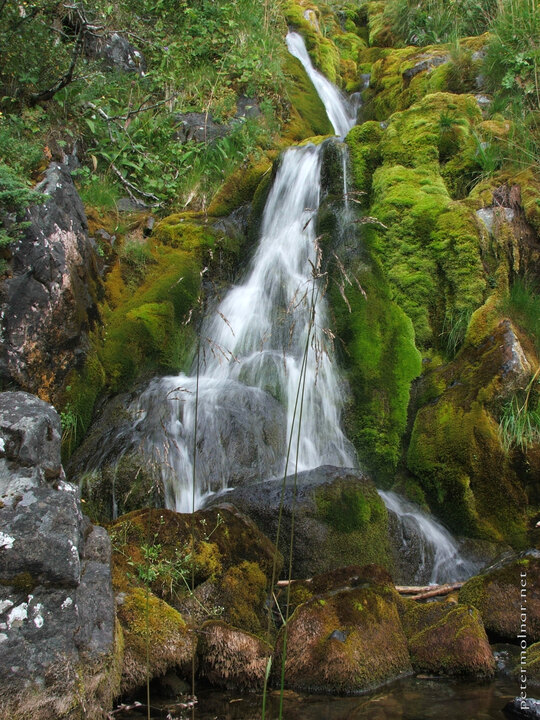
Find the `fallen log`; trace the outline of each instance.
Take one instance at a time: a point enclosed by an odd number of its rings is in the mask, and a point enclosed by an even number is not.
[[[457,583],[440,585],[436,586],[432,586],[428,589],[419,593],[410,596],[410,599],[421,600],[439,596],[447,595],[456,590],[458,590],[463,586],[464,582],[459,582]]]
[[[464,582],[458,582],[449,584],[416,586],[395,586],[396,591],[400,594],[410,596],[410,599],[414,599],[419,600],[434,597],[446,595],[456,590],[458,590],[463,586]],[[309,578],[304,580],[278,580],[277,587],[282,588],[286,587],[296,582],[304,582],[309,583],[313,579]]]

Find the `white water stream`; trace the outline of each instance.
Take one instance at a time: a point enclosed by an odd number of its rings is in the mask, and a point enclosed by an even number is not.
[[[354,449],[341,431],[342,385],[333,357],[329,336],[327,304],[317,275],[318,257],[315,234],[315,223],[320,197],[321,146],[292,147],[284,153],[265,206],[259,245],[244,277],[203,320],[198,381],[195,368],[191,374],[154,379],[131,408],[137,412],[147,454],[159,466],[168,506],[185,513],[197,509],[212,492],[293,472],[311,469],[323,465],[351,467],[356,465]],[[396,495],[380,491],[387,508],[401,519],[403,539],[412,523],[422,540],[422,563],[432,563],[431,581],[451,580],[468,573],[451,535],[438,523]],[[313,67],[300,35],[288,33],[287,47],[302,63],[317,90],[338,136],[345,136],[354,123],[355,111],[341,93]],[[301,430],[297,447],[299,412],[295,411],[298,392],[302,394]],[[196,487],[192,490],[195,430],[197,434]],[[288,436],[294,437],[288,465],[285,469]],[[344,195],[347,191],[346,159],[344,155]],[[301,370],[307,347],[305,379]]]

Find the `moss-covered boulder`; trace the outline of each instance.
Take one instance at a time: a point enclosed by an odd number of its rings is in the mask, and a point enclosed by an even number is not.
[[[199,674],[208,680],[211,684],[229,689],[244,691],[262,690],[266,673],[268,662],[272,655],[273,650],[271,646],[259,638],[221,621],[208,621],[201,628],[200,640],[198,648],[199,668]]]
[[[401,607],[401,617],[404,631],[407,637],[412,666],[416,672],[444,675],[468,675],[476,677],[490,677],[494,674],[495,662],[479,612],[475,608],[448,602],[435,602],[424,604],[411,600],[404,600]]]
[[[537,689],[540,685],[540,641],[527,647],[523,654],[520,650],[518,662],[514,665],[512,674],[521,682],[525,676],[524,683],[534,685]]]
[[[389,552],[386,509],[371,480],[360,471],[324,466],[316,469],[299,473],[297,477],[289,476],[283,484],[282,478],[228,491],[224,498],[250,517],[269,538],[275,539],[281,506],[281,526],[278,548],[288,558],[292,522],[294,517],[293,577],[308,577],[314,574],[335,569],[345,564],[359,564],[376,563],[389,567]]]
[[[480,613],[486,629],[491,636],[514,643],[519,642],[518,636],[525,634],[528,643],[540,641],[540,552],[536,551],[529,551],[510,561],[506,562],[470,579],[461,589],[459,595],[460,603],[474,606]]]
[[[531,345],[508,319],[501,316],[495,309],[487,316],[481,309],[473,317],[463,349],[452,363],[441,366],[426,374],[420,392],[422,406],[416,414],[407,457],[408,467],[418,480],[430,506],[436,514],[444,518],[454,532],[497,541],[505,540],[518,546],[525,544],[527,498],[520,479],[502,445],[497,419],[502,399],[508,398],[517,387],[525,387],[536,363]]]
[[[117,591],[133,594],[134,590],[144,591],[147,585],[158,600],[166,603],[192,626],[198,625],[206,620],[217,616],[239,628],[261,635],[266,632],[268,625],[266,601],[275,561],[277,574],[281,568],[282,559],[279,554],[275,557],[274,545],[251,522],[232,507],[222,507],[198,512],[193,515],[176,513],[168,510],[140,510],[125,515],[109,527],[114,549],[113,581]],[[132,603],[132,614],[138,608]]]
[[[178,611],[152,593],[148,588],[130,586],[120,596],[117,613],[123,631],[124,643],[124,657],[122,671],[121,691],[124,695],[132,692],[145,684],[148,675],[152,678],[161,676],[171,668],[179,667],[181,672],[187,677],[191,666],[191,661],[196,645],[196,638],[188,629],[187,624]]]
[[[397,606],[397,593],[387,585],[373,582],[360,587],[315,597],[297,608],[285,628],[279,636],[272,670],[278,678],[284,644],[286,640],[285,681],[286,687],[304,691],[346,694],[360,693],[411,672],[411,668],[406,639],[401,626]]]

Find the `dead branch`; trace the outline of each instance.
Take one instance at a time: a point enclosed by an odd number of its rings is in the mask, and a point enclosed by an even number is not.
[[[46,90],[31,94],[30,99],[30,103],[35,104],[52,99],[56,93],[65,87],[72,81],[75,68],[83,47],[84,37],[86,31],[85,26],[81,26],[77,38],[72,55],[69,67],[66,73],[55,82],[54,85]]]
[[[161,205],[158,198],[154,195],[150,193],[146,193],[135,186],[134,184],[127,180],[113,162],[110,166],[122,183],[126,189],[131,199],[136,203],[141,203],[136,196],[132,193],[134,192],[143,197],[155,200],[157,202],[151,206],[154,207],[160,207]]]
[[[433,586],[428,586],[424,588],[415,588],[421,591],[410,596],[410,599],[421,600],[439,596],[443,596],[460,589],[464,585],[463,581],[458,583],[448,584]],[[409,594],[412,588],[403,588],[400,590],[396,586],[396,590],[402,594]]]
[[[462,582],[455,582],[457,583],[435,585],[419,586],[395,586],[396,591],[402,595],[408,595],[412,599],[418,600],[427,599],[432,597],[443,596],[460,589],[464,583]],[[278,580],[277,587],[282,588],[298,582],[307,583],[311,583],[313,578],[309,578],[301,580]]]
[[[365,224],[375,225],[385,230],[389,228],[376,218],[369,216],[364,216],[364,217],[357,219],[353,221],[354,223]]]

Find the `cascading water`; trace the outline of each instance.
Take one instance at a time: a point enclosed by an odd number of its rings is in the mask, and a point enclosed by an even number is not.
[[[168,506],[184,513],[201,506],[209,493],[287,473],[328,465],[351,467],[355,465],[355,451],[339,427],[343,401],[340,379],[332,360],[331,343],[327,341],[327,305],[317,277],[318,257],[314,227],[320,200],[321,146],[291,147],[284,153],[265,207],[259,244],[242,283],[235,285],[202,324],[199,373],[154,379],[129,409],[138,418],[126,446],[141,442],[143,453],[159,467]],[[413,535],[419,548],[416,580],[436,582],[460,579],[475,570],[461,558],[454,540],[442,526],[394,493],[380,492],[389,512],[398,518],[404,551],[409,551]],[[327,79],[314,69],[300,34],[288,33],[287,47],[302,63],[319,94],[337,135],[345,136],[355,122],[356,110]],[[348,204],[346,156],[343,152],[344,204],[342,227],[353,227]],[[295,412],[298,390],[302,388],[302,425],[297,449],[296,439],[300,414]],[[287,439],[295,437],[286,469]],[[192,487],[194,450],[196,445],[196,485]]]
[[[453,582],[467,579],[479,569],[479,565],[463,558],[455,540],[443,526],[412,503],[407,501],[393,492],[378,490],[379,494],[383,500],[389,513],[396,516],[398,524],[396,550],[399,556],[396,564],[401,564],[406,578],[418,583],[438,583]],[[407,566],[415,568],[413,576]]]
[[[244,281],[232,288],[214,312],[204,320],[201,335],[200,375],[156,378],[136,402],[136,411],[145,428],[144,448],[159,464],[169,505],[183,512],[198,506],[207,493],[281,473],[314,468],[324,464],[349,467],[355,464],[354,450],[341,431],[340,420],[343,399],[326,332],[328,326],[326,301],[316,277],[318,260],[314,227],[320,195],[320,147],[310,146],[288,149],[284,154],[265,207],[260,242]],[[355,122],[346,101],[331,84],[311,67],[310,75],[317,74],[317,87],[337,134],[345,134]],[[287,438],[297,431],[300,413],[295,411],[298,388],[302,387],[302,426],[298,446],[294,441],[286,469]],[[197,434],[197,462],[195,499],[192,494],[193,456],[195,425]],[[305,46],[299,36],[291,32],[287,40],[297,49]]]
[[[295,32],[289,32],[286,39],[289,52],[301,62],[324,105],[329,119],[337,136],[344,137],[356,122],[356,109],[353,104],[346,101],[336,87],[314,68],[306,48],[303,38]]]

